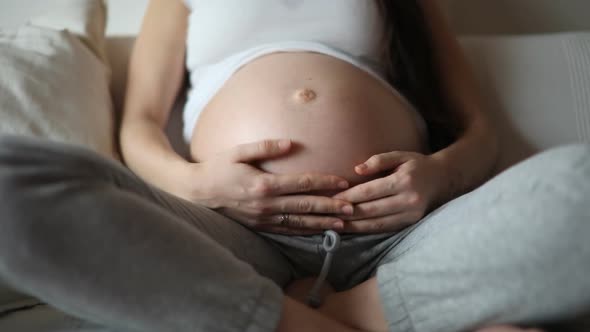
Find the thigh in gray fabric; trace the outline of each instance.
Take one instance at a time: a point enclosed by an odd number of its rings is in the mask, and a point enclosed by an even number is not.
[[[532,157],[503,172],[479,188],[448,203],[427,216],[384,256],[377,274],[381,296],[393,331],[466,331],[485,324],[506,323],[533,324],[568,320],[590,310],[590,145],[570,145],[549,150]]]
[[[75,146],[16,136],[0,136],[0,196],[3,206],[0,210],[0,276],[21,291],[34,295],[74,316],[122,330],[146,331],[272,331],[278,323],[282,301],[281,286],[291,279],[290,264],[265,239],[218,213],[169,194],[147,184],[119,163],[104,159],[92,151]]]

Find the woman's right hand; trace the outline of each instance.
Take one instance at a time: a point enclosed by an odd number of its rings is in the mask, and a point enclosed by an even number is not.
[[[344,225],[342,220],[333,215],[337,214],[352,214],[352,205],[345,201],[304,193],[317,190],[342,190],[348,188],[349,184],[345,179],[337,176],[313,173],[281,175],[265,172],[249,164],[253,162],[280,157],[288,153],[292,145],[290,140],[266,140],[258,142],[242,144],[199,163],[191,164],[189,178],[199,179],[189,191],[188,199],[216,210],[238,221],[248,227],[261,231],[288,234],[309,234],[318,233],[326,229],[342,229]],[[289,219],[282,218],[283,214],[289,214]]]

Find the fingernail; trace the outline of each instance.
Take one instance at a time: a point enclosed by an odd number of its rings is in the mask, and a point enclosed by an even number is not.
[[[352,206],[348,205],[344,206],[343,205],[342,210],[343,212],[348,215],[352,215],[354,212],[354,210]]]
[[[278,144],[279,148],[284,149],[288,148],[290,146],[291,142],[290,140],[280,140]]]
[[[365,164],[359,164],[361,165],[357,165],[356,168],[360,171],[364,171],[368,169],[368,166]]]
[[[340,229],[344,228],[344,223],[342,221],[338,221],[339,222],[335,222],[332,226],[334,227],[332,228]]]
[[[343,189],[345,189],[349,187],[349,185],[347,181],[342,181],[338,183],[338,186]]]

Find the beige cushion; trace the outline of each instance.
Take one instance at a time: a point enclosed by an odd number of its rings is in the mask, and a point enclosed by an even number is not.
[[[501,135],[502,154],[498,167],[498,171],[518,161],[536,151],[571,142],[590,142],[590,71],[590,32],[540,35],[472,37],[460,39],[480,80],[489,107],[498,125]]]
[[[31,19],[29,24],[25,24],[15,28],[0,28],[0,134],[8,133],[42,137],[57,141],[72,142],[88,147],[110,158],[116,157],[114,146],[112,103],[108,88],[110,76],[109,67],[100,59],[104,54],[104,41],[105,9],[101,0],[58,0],[53,3],[62,10],[55,12],[46,12],[41,16]],[[4,286],[0,279],[0,311],[12,305],[17,306],[24,297]]]
[[[75,142],[98,151],[105,155],[113,155],[112,103],[108,89],[109,79],[109,69],[77,38],[66,31],[57,31],[30,26],[25,26],[11,31],[0,31],[0,93],[0,133],[22,134],[49,138],[60,141]]]
[[[27,307],[26,310],[19,310],[0,318],[0,331],[5,332],[121,332],[86,321],[77,318],[52,307],[47,305],[40,305],[32,307]]]

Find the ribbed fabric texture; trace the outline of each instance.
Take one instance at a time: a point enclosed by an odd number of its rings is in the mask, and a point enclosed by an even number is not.
[[[563,45],[568,60],[568,64],[571,72],[571,84],[574,103],[578,138],[582,141],[586,142],[590,142],[590,37],[586,34],[576,34],[564,40]]]

